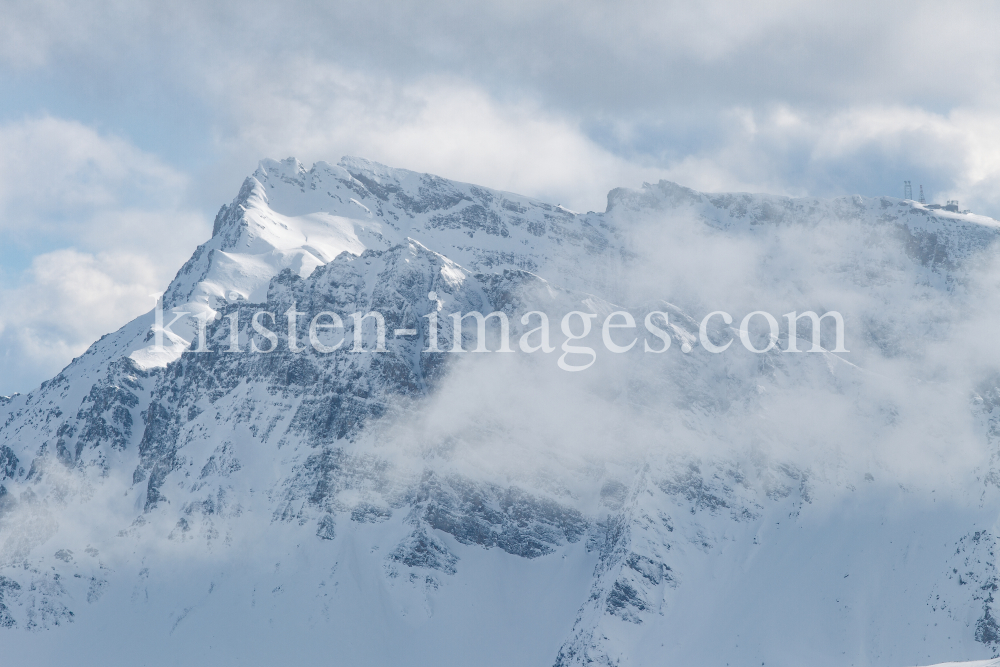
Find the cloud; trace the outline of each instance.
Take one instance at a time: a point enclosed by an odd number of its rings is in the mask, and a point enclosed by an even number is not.
[[[263,76],[253,67],[227,72],[222,94],[233,114],[219,139],[224,152],[249,162],[255,154],[281,158],[291,154],[304,161],[335,160],[345,154],[355,154],[392,165],[548,199],[582,210],[604,210],[606,192],[624,182],[636,186],[656,175],[656,170],[626,161],[591,141],[571,120],[554,116],[530,101],[497,102],[484,91],[465,82],[448,79],[426,79],[402,85],[306,59],[291,68],[292,76]]]
[[[81,6],[59,0],[8,3],[0,30],[0,64],[11,74],[0,83],[0,273],[8,290],[24,288],[37,274],[20,275],[37,256],[72,247],[83,256],[145,256],[161,285],[208,233],[207,218],[232,197],[260,158],[294,155],[307,162],[356,154],[390,164],[531,195],[579,210],[602,210],[608,189],[666,178],[707,191],[743,190],[817,196],[901,194],[903,179],[924,185],[930,200],[957,199],[977,212],[1000,216],[1000,131],[994,111],[1000,99],[996,68],[1000,47],[990,32],[998,9],[984,4],[969,12],[933,3],[841,3],[823,6],[800,2],[629,3],[507,2],[475,7],[456,2],[222,3],[173,2],[169,9],[111,1]]]
[[[208,211],[227,199],[261,156],[333,160],[347,153],[555,200],[575,208],[599,208],[606,190],[664,176],[704,190],[745,189],[825,196],[853,193],[896,195],[907,178],[1000,214],[991,197],[995,142],[974,140],[994,133],[992,118],[1000,93],[994,69],[1000,47],[990,33],[992,5],[965,12],[935,3],[841,3],[829,6],[783,1],[750,7],[737,2],[608,4],[603,3],[513,2],[470,7],[454,2],[284,3],[280,9],[265,3],[173,3],[169,12],[112,1],[85,8],[53,0],[13,4],[5,21],[0,59],[16,72],[42,75],[17,81],[10,93],[38,88],[64,106],[129,126],[133,139],[187,164],[200,205]]]
[[[986,411],[995,395],[1000,369],[1000,353],[989,332],[1000,330],[1000,266],[994,244],[950,270],[921,266],[891,220],[882,227],[820,211],[809,220],[735,224],[727,230],[711,229],[696,213],[654,209],[619,219],[631,259],[588,257],[594,276],[612,268],[629,288],[618,303],[648,311],[662,298],[680,307],[697,322],[710,312],[721,309],[733,315],[735,328],[749,312],[764,310],[777,317],[781,333],[788,333],[784,313],[837,310],[845,319],[847,352],[839,361],[819,353],[752,355],[736,339],[729,351],[715,356],[698,347],[689,356],[674,347],[663,355],[644,354],[640,348],[617,357],[601,347],[598,323],[589,342],[599,354],[595,365],[584,373],[564,373],[555,366],[558,355],[466,355],[439,380],[431,397],[367,432],[371,447],[416,477],[428,466],[500,484],[524,484],[582,499],[598,489],[595,479],[650,461],[668,471],[675,456],[743,462],[748,476],[760,480],[768,466],[792,464],[823,487],[856,484],[868,472],[889,484],[978,496],[995,451],[986,436]],[[567,311],[565,307],[548,311],[552,323]]]
[[[162,290],[196,245],[211,234],[208,220],[185,203],[188,178],[118,137],[103,135],[79,123],[46,116],[0,126],[0,230],[6,264],[0,294],[0,393],[26,390],[55,373],[101,335],[115,329],[152,307],[148,294]]]
[[[0,346],[6,351],[0,362],[5,383],[41,372],[48,376],[54,375],[73,357],[79,355],[95,340],[112,328],[128,321],[138,314],[150,309],[152,302],[148,295],[161,278],[145,257],[116,253],[86,254],[68,248],[37,256],[18,287],[0,291]]]
[[[1000,200],[995,193],[1000,182],[1000,123],[991,112],[961,109],[945,113],[935,113],[910,106],[859,106],[837,111],[813,111],[779,104],[762,110],[740,107],[721,113],[716,143],[669,161],[661,173],[664,177],[703,191],[747,191],[804,196],[834,197],[850,194],[902,196],[902,180],[912,180],[916,197],[918,185],[923,184],[929,202],[959,199],[964,207],[989,215],[1000,216]],[[657,133],[658,129],[649,129],[645,136]]]
[[[76,121],[43,116],[36,118],[0,125],[0,144],[4,157],[0,164],[0,230],[7,234],[54,232],[62,236],[69,233],[74,241],[86,243],[92,236],[93,228],[65,224],[68,219],[92,218],[99,212],[126,207],[146,209],[179,206],[188,178],[120,137],[102,134]]]
[[[998,48],[991,31],[999,8],[979,2],[973,12],[931,2],[846,2],[829,5],[780,0],[751,6],[731,0],[700,3],[644,2],[621,4],[558,1],[486,3],[472,8],[462,2],[345,2],[320,5],[300,0],[276,6],[265,2],[172,3],[169,10],[111,0],[82,7],[59,0],[11,3],[5,18],[2,57],[16,68],[65,67],[70,60],[117,61],[127,70],[174,71],[193,76],[196,87],[206,74],[235,62],[264,67],[303,55],[403,81],[430,74],[457,76],[479,82],[493,93],[533,91],[551,107],[610,111],[673,107],[690,101],[727,106],[738,100],[748,104],[780,100],[794,104],[813,99],[835,104],[930,99],[962,105],[996,98],[997,84],[993,72]]]

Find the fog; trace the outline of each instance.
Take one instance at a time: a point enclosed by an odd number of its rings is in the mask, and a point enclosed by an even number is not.
[[[638,336],[638,344],[627,354],[613,354],[601,343],[601,312],[586,343],[596,351],[598,362],[583,372],[567,373],[556,367],[563,339],[557,322],[570,309],[590,310],[581,301],[559,304],[564,310],[549,312],[555,352],[547,354],[465,354],[428,398],[370,429],[370,447],[415,475],[429,467],[503,484],[526,484],[596,509],[597,491],[611,478],[629,483],[646,465],[668,477],[683,460],[747,468],[758,485],[780,465],[807,472],[818,497],[834,498],[870,475],[878,486],[978,498],[995,461],[991,421],[1000,356],[992,333],[1000,330],[1000,272],[995,245],[943,264],[925,265],[912,255],[898,227],[827,216],[727,229],[716,229],[694,216],[656,211],[629,220],[626,245],[635,253],[630,259],[591,258],[607,289],[608,309],[621,308],[636,314],[637,330],[615,333],[623,345]],[[798,353],[787,352],[788,312],[841,312],[845,322],[845,353],[812,352],[809,320],[798,321]],[[737,331],[744,315],[765,310],[778,320],[780,337],[772,351],[758,355],[744,348]],[[643,313],[670,309],[669,303],[693,320],[671,313],[671,323],[687,332],[687,339],[675,332],[671,347],[663,354],[643,352],[643,337],[657,350],[662,345],[642,327]],[[712,311],[725,311],[734,317],[728,328],[717,315],[708,329],[714,342],[734,341],[724,353],[711,354],[699,344],[687,355],[680,343],[698,337],[698,323]],[[765,321],[759,315],[751,324],[751,339],[759,350],[768,344]],[[833,350],[835,331],[827,319],[821,336],[824,349]]]

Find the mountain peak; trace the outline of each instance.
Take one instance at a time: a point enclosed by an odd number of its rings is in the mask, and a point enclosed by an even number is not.
[[[620,664],[630,655],[667,655],[677,664],[787,663],[788,645],[806,657],[844,654],[856,663],[909,664],[951,654],[982,658],[1000,643],[994,548],[998,376],[989,370],[990,348],[966,335],[962,352],[940,344],[955,330],[988,332],[989,293],[969,278],[1000,239],[997,223],[887,198],[796,199],[770,195],[701,193],[667,181],[609,192],[608,212],[580,214],[526,197],[346,156],[339,163],[263,160],[217,217],[213,236],[196,249],[163,296],[164,309],[205,315],[206,352],[188,349],[197,334],[194,317],[176,322],[171,339],[150,312],[102,339],[38,391],[0,402],[0,634],[73,625],[95,645],[116,642],[103,629],[126,626],[141,662],[177,665],[194,646],[216,664],[243,658],[209,652],[223,631],[230,646],[260,639],[274,653],[241,662],[310,662],[334,649],[345,664],[403,664],[419,651],[445,666],[492,659],[492,664]],[[699,329],[699,319],[716,306],[734,315],[844,308],[852,354],[786,354],[790,332],[754,355],[732,328]],[[594,317],[593,340],[629,340],[599,323],[643,314],[663,316],[663,343],[604,354],[588,374],[559,372],[559,315]],[[497,352],[496,330],[455,330],[449,314],[505,314],[516,342],[536,312],[551,317],[552,354],[452,354],[484,339]],[[27,633],[4,635],[4,653],[54,664],[70,660],[80,642],[58,641],[63,655],[37,655],[49,642]],[[250,353],[256,312],[276,338],[272,349]],[[730,353],[711,354],[699,335],[729,337]],[[384,316],[385,346],[378,350],[378,324],[350,316],[370,312]],[[310,333],[310,324],[335,314],[342,322]],[[865,646],[848,628],[875,628]],[[914,466],[892,467],[904,445]],[[175,344],[156,357],[155,333]],[[430,321],[442,353],[430,354]]]
[[[302,174],[307,172],[305,167],[296,157],[289,157],[279,161],[269,158],[262,159],[258,164],[258,167],[254,174],[262,182],[269,178],[278,178],[284,180],[294,181],[300,178]]]

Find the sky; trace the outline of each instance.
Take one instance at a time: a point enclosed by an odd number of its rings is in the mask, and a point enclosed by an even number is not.
[[[609,2],[360,2],[73,2],[0,0],[0,394],[26,392],[53,375],[96,339],[147,310],[197,245],[209,237],[213,218],[263,157],[336,161],[345,154],[537,197],[576,210],[604,210],[608,190],[666,179],[704,191],[752,191],[796,196],[903,195],[903,179],[923,186],[928,201],[960,200],[962,208],[1000,218],[1000,43],[995,38],[1000,8],[993,3]]]

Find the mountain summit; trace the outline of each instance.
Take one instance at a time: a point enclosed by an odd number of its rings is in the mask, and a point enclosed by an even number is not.
[[[264,161],[216,217],[212,237],[194,251],[152,311],[103,338],[56,376],[29,394],[0,399],[0,627],[11,663],[71,661],[156,665],[391,664],[417,665],[914,664],[995,657],[1000,646],[995,549],[1000,481],[1000,357],[995,348],[998,221],[891,198],[798,199],[766,195],[700,193],[666,181],[609,193],[607,211],[579,214],[534,199],[351,158],[307,167],[292,159]],[[584,373],[560,371],[569,313],[593,325],[594,362]],[[832,330],[790,329],[784,315],[841,313],[847,346],[833,345]],[[654,311],[662,333],[625,349],[628,336],[605,327],[613,312],[639,326]],[[512,353],[503,354],[497,327],[453,326],[452,312],[507,315]],[[539,312],[550,316],[553,352],[524,352]],[[740,330],[740,320],[775,318],[776,331]],[[322,322],[343,342],[314,333]]]

